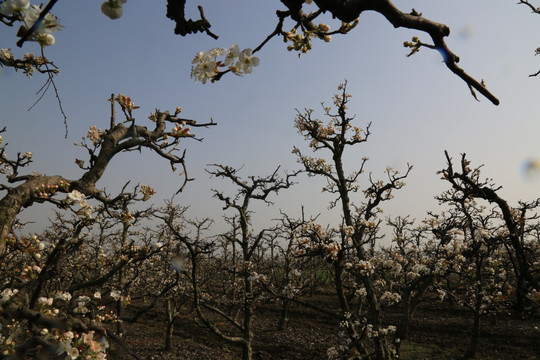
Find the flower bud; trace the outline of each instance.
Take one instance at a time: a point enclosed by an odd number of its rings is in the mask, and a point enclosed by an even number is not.
[[[101,8],[102,13],[109,17],[111,19],[117,19],[121,17],[123,13],[123,11],[122,4],[126,1],[124,0],[109,0],[102,3]]]

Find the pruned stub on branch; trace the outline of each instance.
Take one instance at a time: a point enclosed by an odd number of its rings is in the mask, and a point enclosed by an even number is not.
[[[185,19],[185,6],[186,0],[167,0],[167,11],[166,16],[175,22],[176,26],[174,32],[176,34],[184,36],[190,34],[200,32],[206,32],[210,36],[216,39],[219,37],[208,30],[211,26],[210,22],[205,17],[202,6],[197,6],[200,13],[201,19],[193,21],[192,19]]]

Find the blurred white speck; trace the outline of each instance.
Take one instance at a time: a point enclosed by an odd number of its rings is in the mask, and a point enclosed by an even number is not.
[[[526,159],[526,160],[522,162],[521,168],[521,172],[522,176],[525,181],[530,182],[538,180],[540,177],[540,160],[538,159],[530,158],[532,159]]]
[[[176,255],[176,256],[172,258],[170,263],[171,267],[171,268],[180,273],[183,273],[186,269],[187,262],[184,256],[180,255]]]
[[[458,31],[459,36],[464,40],[468,40],[473,34],[474,32],[473,27],[468,24],[463,25]]]

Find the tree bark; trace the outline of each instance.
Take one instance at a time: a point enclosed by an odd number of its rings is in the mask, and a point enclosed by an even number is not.
[[[174,327],[174,322],[176,318],[176,313],[172,308],[171,302],[169,298],[166,303],[167,322],[165,348],[166,351],[171,351],[172,349],[172,339]]]
[[[288,321],[288,313],[290,304],[290,300],[283,300],[282,309],[281,308],[281,313],[278,325],[278,331],[283,331],[287,327]]]

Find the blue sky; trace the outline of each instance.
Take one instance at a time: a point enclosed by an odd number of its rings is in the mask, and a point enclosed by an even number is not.
[[[522,167],[527,160],[540,159],[538,95],[540,91],[540,78],[528,78],[529,74],[540,70],[540,60],[533,52],[540,44],[540,18],[513,1],[473,0],[434,1],[395,1],[395,5],[406,12],[414,8],[429,19],[450,25],[449,47],[461,58],[460,66],[477,79],[485,79],[488,87],[501,101],[499,107],[480,97],[480,103],[471,96],[465,83],[447,69],[438,53],[424,49],[408,59],[402,44],[416,34],[427,43],[428,37],[420,32],[394,28],[379,14],[364,12],[356,29],[346,36],[334,36],[331,42],[314,41],[313,50],[299,58],[279,39],[274,39],[257,54],[261,61],[252,74],[243,77],[225,76],[218,83],[202,85],[190,79],[191,61],[198,51],[238,44],[240,48],[254,48],[274,29],[277,19],[274,11],[282,8],[280,1],[242,0],[188,2],[188,14],[197,17],[196,5],[202,4],[218,41],[200,33],[183,38],[173,34],[174,23],[165,17],[165,1],[127,0],[122,18],[112,21],[100,13],[100,1],[59,1],[53,10],[66,28],[55,34],[56,44],[46,49],[46,55],[62,69],[56,81],[68,120],[69,136],[64,140],[63,120],[51,91],[30,111],[26,110],[38,99],[35,94],[46,78],[37,74],[31,79],[5,68],[0,70],[2,126],[8,127],[3,137],[9,144],[8,153],[32,151],[35,163],[31,170],[74,178],[82,173],[73,162],[75,158],[85,158],[84,149],[72,146],[94,125],[105,129],[109,120],[108,96],[112,93],[125,93],[141,108],[134,113],[141,124],[156,107],[162,110],[183,106],[183,116],[203,122],[213,118],[219,126],[195,131],[204,142],[186,141],[189,175],[197,178],[176,201],[191,206],[191,216],[220,218],[221,204],[211,197],[210,188],[229,188],[222,180],[210,179],[204,168],[212,162],[241,168],[244,176],[270,174],[277,166],[290,171],[300,168],[291,152],[293,146],[305,147],[303,140],[293,127],[295,109],[320,108],[321,101],[329,102],[339,83],[347,79],[351,96],[350,109],[360,127],[372,122],[370,140],[348,153],[345,161],[352,170],[364,155],[370,158],[366,169],[376,178],[382,177],[387,164],[404,172],[407,162],[415,166],[405,186],[385,208],[386,216],[408,215],[421,219],[428,210],[438,210],[434,196],[448,187],[435,173],[445,166],[444,149],[457,160],[464,151],[474,166],[484,164],[483,174],[503,186],[500,194],[513,204],[520,200],[533,200],[540,196],[540,179],[523,176]],[[159,191],[156,200],[170,197],[177,189],[181,178],[171,173],[168,163],[147,152],[123,154],[114,159],[99,185],[114,193],[127,181],[150,185]],[[274,198],[276,204],[273,208],[257,207],[256,222],[261,225],[278,216],[279,208],[297,217],[303,204],[308,215],[327,211],[328,197],[320,193],[322,182],[301,176],[300,184]],[[16,55],[38,51],[37,45],[27,43],[22,50],[15,47],[16,30],[4,26],[0,34],[0,48],[11,48]],[[28,217],[38,219],[32,231],[38,231],[47,215],[42,209],[25,211]],[[334,29],[340,24],[328,17],[324,20]],[[323,219],[334,222],[338,215],[329,213]]]

